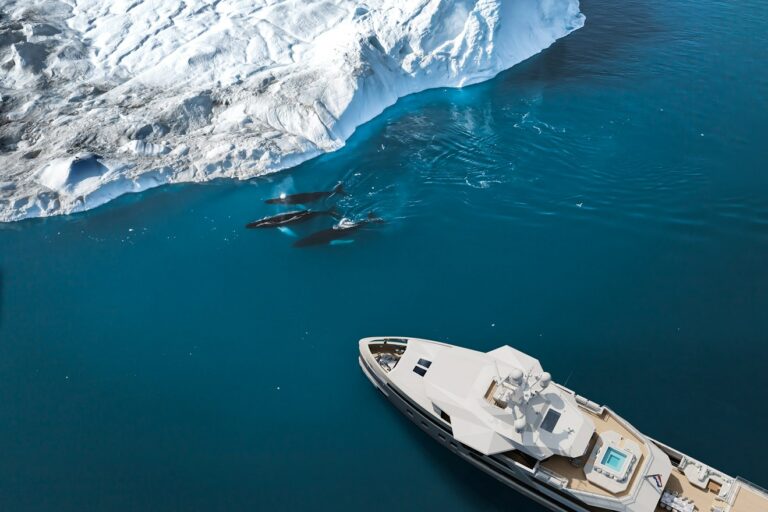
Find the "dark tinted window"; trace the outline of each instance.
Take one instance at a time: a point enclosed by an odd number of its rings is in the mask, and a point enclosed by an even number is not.
[[[418,366],[413,367],[413,371],[423,377],[426,373],[427,370]]]
[[[431,361],[424,359],[419,359],[418,364],[426,368],[428,368],[432,365]]]
[[[441,410],[440,413],[440,417],[446,422],[450,424],[451,422],[450,417],[448,414]]]
[[[549,409],[542,422],[540,428],[551,433],[554,429],[561,415],[559,412],[553,409]]]
[[[388,342],[388,341],[401,343],[406,344],[407,344],[408,340],[404,338],[384,338],[380,341]]]

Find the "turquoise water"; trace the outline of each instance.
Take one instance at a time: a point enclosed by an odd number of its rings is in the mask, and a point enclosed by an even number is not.
[[[87,214],[4,225],[0,230],[0,508],[13,511],[322,510],[541,510],[538,506],[473,469],[431,441],[383,400],[358,369],[356,340],[367,335],[409,335],[444,340],[486,351],[507,342],[539,358],[556,380],[599,403],[607,403],[646,433],[728,472],[768,485],[768,447],[753,437],[768,430],[768,380],[763,366],[768,359],[768,70],[766,66],[768,3],[755,0],[732,2],[583,1],[587,25],[542,54],[484,84],[462,90],[436,90],[406,98],[355,134],[345,149],[266,179],[168,187],[121,199]],[[282,192],[328,189],[341,179],[351,193],[337,205],[354,218],[373,210],[388,222],[356,233],[351,244],[300,249],[283,232],[243,230],[244,223],[280,210],[261,201]],[[295,230],[301,235],[328,226],[323,219]]]
[[[627,457],[627,455],[613,448],[608,448],[602,460],[601,459],[601,464],[605,465],[614,471],[619,472],[622,468]]]

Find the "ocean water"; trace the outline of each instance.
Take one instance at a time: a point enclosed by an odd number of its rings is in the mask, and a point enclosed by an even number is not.
[[[371,335],[411,335],[443,340],[486,351],[509,343],[539,358],[555,379],[597,402],[608,404],[646,433],[727,472],[768,486],[768,446],[758,438],[768,430],[768,269],[768,70],[766,63],[768,4],[761,0],[728,2],[583,0],[587,25],[541,54],[486,83],[461,90],[435,90],[405,98],[356,133],[345,148],[286,172],[253,181],[172,186],[124,198],[84,214],[0,226],[0,509],[9,511],[456,510],[538,511],[542,509],[444,450],[393,409],[365,379],[357,364],[357,339]],[[328,189],[342,180],[351,195],[327,202],[354,218],[374,211],[388,222],[360,232],[346,244],[297,250],[289,233],[244,230],[243,223],[281,210],[261,201],[282,192]],[[298,236],[329,226],[321,220],[296,229]]]

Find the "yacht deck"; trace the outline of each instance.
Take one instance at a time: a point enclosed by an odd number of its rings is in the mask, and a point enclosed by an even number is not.
[[[567,488],[575,490],[610,497],[621,497],[631,492],[635,485],[637,476],[643,473],[643,468],[648,455],[648,450],[644,441],[629,430],[606,409],[601,415],[596,413],[589,409],[579,405],[580,410],[586,414],[595,423],[595,434],[584,458],[576,462],[566,457],[554,456],[542,462],[540,467],[562,477],[567,480]],[[626,439],[634,442],[641,447],[642,455],[638,461],[626,489],[619,493],[613,493],[596,485],[588,480],[584,472],[584,465],[592,451],[597,435],[609,431],[616,432]]]
[[[768,511],[768,494],[761,490],[749,486],[743,481],[737,479],[738,486],[737,493],[730,512],[745,512]]]
[[[717,504],[724,505],[724,503],[716,501],[717,493],[711,490],[702,489],[691,484],[684,474],[676,468],[671,471],[668,482],[665,487],[665,491],[675,492],[691,500],[694,504],[697,511],[704,512],[711,512],[712,507]],[[660,512],[666,512],[666,509],[658,505],[656,510]]]
[[[632,432],[608,410],[600,414],[580,405],[580,409],[592,419],[595,425],[595,433],[586,453],[591,454],[598,434],[608,431],[615,431],[624,438],[635,442],[641,446],[642,456],[639,461],[627,487],[623,492],[614,494],[588,481],[583,469],[589,455],[576,461],[564,457],[554,456],[540,463],[540,467],[565,479],[569,489],[605,496],[621,497],[631,492],[636,483],[637,475],[642,474],[648,451],[644,441]],[[732,505],[717,499],[721,486],[712,481],[703,489],[692,484],[681,470],[674,468],[665,487],[666,491],[676,492],[694,502],[696,512],[709,512],[721,510],[725,512],[768,512],[768,493],[754,487],[739,478],[734,481],[734,498],[729,500]],[[663,507],[657,505],[656,512],[667,512]]]
[[[708,512],[720,510],[724,512],[761,512],[768,511],[768,494],[752,487],[744,481],[738,479],[734,480],[735,496],[730,506],[724,501],[717,499],[719,487],[710,485],[705,490],[692,484],[683,473],[676,469],[671,474],[665,490],[679,493],[692,501],[697,512]],[[666,512],[665,508],[657,505],[656,512]]]

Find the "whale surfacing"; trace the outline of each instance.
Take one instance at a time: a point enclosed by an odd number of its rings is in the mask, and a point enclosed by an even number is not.
[[[287,212],[267,217],[248,223],[245,227],[249,229],[279,227],[304,222],[317,217],[324,216],[330,216],[334,217],[338,215],[334,208],[327,210],[299,210]]]
[[[295,242],[293,247],[304,247],[320,245],[327,245],[336,243],[354,234],[369,224],[375,223],[379,224],[384,222],[382,218],[376,217],[371,211],[365,220],[355,221],[350,219],[344,218],[331,228],[316,232]]]

